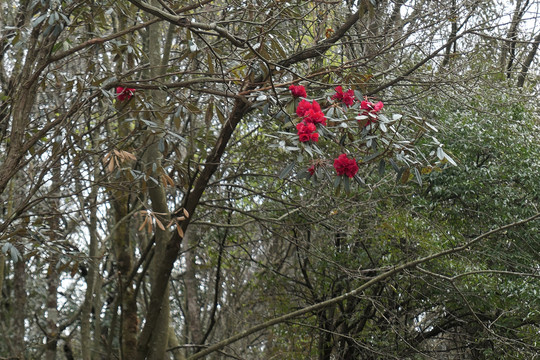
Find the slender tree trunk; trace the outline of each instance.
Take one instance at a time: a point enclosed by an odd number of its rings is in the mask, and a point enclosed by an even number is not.
[[[505,68],[506,77],[510,80],[514,66],[516,49],[516,43],[518,32],[518,28],[529,2],[529,0],[525,0],[525,2],[522,6],[522,0],[517,0],[511,23],[507,35],[507,40],[504,45],[502,49],[501,56],[501,63]]]
[[[81,355],[83,360],[92,360],[92,350],[91,323],[90,321],[94,296],[96,280],[98,273],[98,246],[97,226],[98,221],[97,214],[97,201],[98,185],[92,187],[91,193],[88,199],[90,203],[89,228],[89,260],[87,264],[88,270],[86,277],[86,281],[87,287],[84,301],[81,312]],[[99,168],[96,167],[94,171],[94,178],[99,177]],[[95,319],[99,317],[99,312],[95,308],[94,315]],[[99,159],[94,156],[94,163],[99,163]]]
[[[451,24],[451,32],[449,38],[448,44],[445,51],[445,55],[444,59],[442,63],[442,67],[445,67],[450,61],[453,53],[455,54],[457,49],[456,40],[457,33],[458,29],[458,13],[456,5],[456,0],[452,0],[452,3],[450,9],[450,13],[448,17]]]
[[[134,356],[134,349],[136,349],[136,341],[138,325],[138,319],[136,309],[136,303],[134,299],[134,288],[132,283],[128,283],[130,274],[133,267],[133,248],[130,237],[129,222],[128,216],[129,210],[129,191],[125,188],[118,188],[113,191],[112,201],[114,210],[115,226],[115,231],[113,235],[113,241],[117,263],[118,279],[119,279],[118,288],[119,304],[121,308],[121,323],[120,327],[121,335],[121,348],[122,358],[129,359]],[[124,115],[118,119],[118,133],[121,138],[126,137],[129,132]]]
[[[178,339],[172,326],[170,326],[168,336],[168,348],[176,348],[180,346],[179,340]],[[185,358],[182,353],[181,349],[174,349],[176,350],[171,350],[172,355],[174,360],[185,360]]]
[[[58,263],[59,255],[56,251],[50,255],[49,262],[49,267],[46,278],[47,284],[47,297],[46,306],[47,310],[46,339],[46,354],[45,359],[52,360],[56,359],[57,345],[59,335],[58,332],[58,289],[60,281],[60,275],[58,269]],[[58,241],[59,223],[60,222],[58,201],[59,197],[59,187],[61,182],[60,175],[60,160],[53,165],[52,174],[52,193],[57,195],[51,200],[49,226],[49,240],[52,245]]]
[[[59,274],[57,269],[58,261],[58,254],[53,254],[49,260],[49,268],[47,278],[47,299],[46,303],[47,313],[47,323],[46,328],[47,332],[46,341],[46,354],[45,359],[50,360],[56,359],[58,336],[58,311],[57,307],[58,303],[57,293],[59,284]]]
[[[13,280],[14,286],[14,297],[13,320],[13,346],[15,353],[13,357],[24,359],[25,349],[25,331],[26,309],[27,298],[26,289],[26,265],[24,259],[24,254],[22,246],[17,248],[23,257],[14,263],[14,276]]]
[[[195,248],[198,240],[194,229],[188,229],[184,238],[184,246],[190,250],[186,251],[185,255],[186,269],[183,277],[186,294],[185,292],[186,309],[185,312],[187,329],[189,337],[188,342],[195,344],[201,344],[203,338],[203,334],[200,316],[200,308],[198,300],[199,284],[196,275]]]
[[[524,85],[525,80],[530,67],[536,55],[540,42],[540,34],[538,34],[534,39],[534,41],[533,46],[531,50],[528,54],[523,64],[519,75],[517,81],[517,87],[522,88]]]
[[[134,307],[133,295],[133,285],[127,283],[129,275],[133,266],[133,252],[130,239],[129,230],[129,220],[127,222],[129,194],[124,190],[115,190],[113,200],[115,220],[117,225],[113,238],[117,262],[119,279],[119,291],[121,311],[121,344],[122,358],[129,359],[133,356],[133,350],[136,346],[136,338],[138,321],[136,311]]]
[[[117,261],[118,277],[118,294],[119,298],[117,304],[121,307],[120,316],[121,359],[131,359],[135,356],[137,345],[138,325],[137,304],[134,284],[129,277],[133,268],[134,250],[130,234],[130,222],[128,218],[130,206],[130,190],[131,186],[124,181],[121,186],[113,191],[113,203],[116,228],[113,238],[114,247]],[[117,122],[118,126],[117,134],[120,139],[126,139],[130,133],[129,124],[125,121],[128,117],[130,109],[134,106],[133,102],[126,103],[117,101],[116,105],[116,109],[122,113],[118,118]],[[123,29],[127,27],[126,23],[128,20],[128,16],[119,16],[119,28]],[[124,64],[124,58],[119,58],[117,64],[118,72],[121,72]],[[131,68],[135,65],[131,56],[127,56],[127,67]]]
[[[101,297],[102,276],[98,273],[96,276],[94,288],[95,289],[94,294],[93,304],[94,314],[94,334],[92,344],[93,348],[96,352],[103,347],[100,345],[102,344],[101,317],[101,311],[103,304]],[[91,355],[91,359],[101,359],[101,355],[100,357],[98,352]]]
[[[169,338],[170,310],[169,290],[168,281],[161,278],[157,270],[165,256],[167,243],[170,236],[168,228],[164,230],[156,226],[155,233],[156,243],[155,252],[151,269],[152,289],[157,282],[167,281],[166,290],[163,296],[157,324],[152,337],[148,359],[157,360],[168,358],[166,351]],[[162,134],[154,134],[148,139],[150,144],[144,156],[144,164],[147,170],[158,183],[151,180],[147,182],[148,193],[152,204],[152,209],[157,215],[163,225],[168,224],[170,217],[166,197],[165,184],[160,181],[163,170],[162,165],[163,155],[159,149],[159,143],[164,141]],[[171,46],[173,29],[170,25],[163,49],[161,47],[162,41],[161,24],[157,23],[149,26],[149,42],[148,46],[150,65],[150,76],[154,78],[164,73],[165,66],[160,69],[160,65],[165,65],[168,61]],[[161,127],[165,124],[160,109],[165,99],[162,91],[155,90],[150,92],[155,107],[156,121]]]

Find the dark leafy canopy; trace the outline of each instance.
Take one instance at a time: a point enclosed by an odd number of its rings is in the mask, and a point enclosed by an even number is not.
[[[1,329],[0,354],[14,358],[65,358],[180,359],[191,358],[446,359],[533,358],[538,352],[538,186],[538,157],[536,93],[537,10],[535,2],[434,0],[284,1],[107,2],[22,0],[0,5],[0,205],[0,247]],[[305,141],[300,141],[296,108],[303,96],[320,104],[326,118],[318,116],[315,130],[304,122]],[[351,170],[337,177],[333,161],[342,154],[356,161]]]

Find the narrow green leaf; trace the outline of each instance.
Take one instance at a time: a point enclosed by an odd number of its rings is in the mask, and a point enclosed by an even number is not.
[[[382,176],[384,175],[385,171],[386,164],[384,159],[381,159],[379,163],[378,170],[379,175]]]
[[[389,159],[389,161],[393,169],[399,174],[400,170],[401,171],[400,169],[393,159]]]
[[[283,179],[292,171],[296,164],[296,162],[293,162],[289,164],[280,172],[279,177],[281,179]]]
[[[336,176],[334,180],[334,188],[337,189],[338,189],[341,183],[342,177],[343,176]]]
[[[422,186],[422,180],[421,175],[418,169],[416,168],[414,168],[413,171],[417,181],[420,186]]]
[[[350,193],[350,178],[346,176],[344,176],[343,178],[344,186],[344,190],[346,194]]]

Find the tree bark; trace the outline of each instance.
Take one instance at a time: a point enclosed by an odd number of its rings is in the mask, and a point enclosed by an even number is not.
[[[47,310],[46,329],[46,354],[45,358],[48,360],[56,360],[57,346],[59,336],[58,331],[58,289],[60,282],[60,275],[58,270],[59,256],[59,252],[52,252],[49,258],[49,267],[46,278],[47,288],[47,295],[46,306]],[[60,164],[60,160],[53,164],[51,192],[54,195],[50,205],[50,217],[48,221],[49,227],[49,240],[52,245],[58,242],[59,224],[60,222],[58,200],[60,197],[59,188],[61,183]]]
[[[527,74],[532,63],[536,55],[540,42],[540,34],[538,34],[534,39],[533,46],[531,50],[528,54],[523,64],[519,75],[517,81],[517,87],[521,89],[524,85]]]
[[[89,259],[87,264],[88,268],[88,272],[85,279],[87,286],[84,301],[81,312],[81,355],[83,360],[92,360],[92,349],[91,324],[90,320],[95,292],[96,279],[99,273],[98,253],[99,241],[97,234],[98,219],[97,216],[97,205],[98,185],[93,185],[88,201],[90,205],[89,225],[88,229],[89,235]],[[99,168],[94,168],[94,180],[99,176]],[[98,311],[94,308],[94,317],[96,318],[100,316]],[[99,163],[97,156],[94,156],[94,163]]]
[[[452,47],[454,55],[457,49],[456,40],[457,33],[458,29],[458,13],[456,5],[456,0],[452,0],[451,8],[450,9],[450,13],[448,17],[451,24],[451,32],[447,44],[444,59],[442,63],[442,67],[445,67],[450,62],[452,55]]]
[[[161,183],[162,161],[163,155],[159,149],[159,142],[164,141],[163,133],[149,135],[147,141],[150,145],[145,153],[144,159],[145,173],[149,174],[154,180],[147,181],[147,187],[152,206],[152,210],[165,227],[169,221],[170,217],[166,197],[165,184]],[[148,359],[155,360],[165,359],[169,337],[170,305],[168,283],[163,294],[157,322],[152,337]],[[154,24],[149,27],[148,42],[148,48],[150,64],[150,78],[155,78],[162,74],[165,68],[160,68],[164,60],[169,58],[172,37],[168,36],[162,50],[162,43],[161,24]],[[155,283],[161,281],[158,269],[165,255],[167,243],[170,237],[168,229],[163,230],[157,225],[155,231],[155,251],[151,268],[151,286],[153,290]],[[163,92],[159,90],[152,90],[150,94],[155,107],[154,118],[160,129],[164,127],[161,110],[164,100]],[[169,35],[171,34],[171,29],[169,29]]]
[[[529,0],[525,0],[525,2],[522,7],[522,0],[517,0],[515,8],[509,29],[507,35],[507,40],[503,46],[501,53],[501,65],[506,68],[504,70],[506,74],[507,79],[511,79],[512,71],[514,66],[516,47],[516,43],[518,32],[518,28],[521,21],[523,17],[526,7],[528,6]]]
[[[201,344],[203,338],[203,334],[200,315],[200,308],[198,300],[199,284],[196,276],[195,250],[197,242],[197,237],[194,229],[189,228],[184,237],[185,247],[188,249],[185,254],[186,269],[183,277],[185,289],[186,310],[185,310],[187,330],[189,335],[188,341],[193,344]]]
[[[13,328],[13,347],[15,351],[14,357],[24,359],[25,357],[25,334],[26,306],[27,302],[26,285],[26,265],[24,259],[24,254],[22,246],[17,248],[21,254],[22,258],[15,262],[14,267],[14,291]]]

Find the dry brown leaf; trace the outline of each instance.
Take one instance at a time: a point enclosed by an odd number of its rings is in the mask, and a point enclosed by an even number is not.
[[[110,152],[108,153],[104,156],[102,160],[103,164],[109,163],[108,162],[111,156],[111,153]]]
[[[137,159],[136,156],[131,153],[126,151],[122,151],[122,152],[126,159],[135,161]]]
[[[148,219],[146,216],[143,222],[138,229],[138,231],[141,231],[144,227],[146,224],[148,220]]]
[[[155,219],[157,225],[161,230],[165,231],[165,228],[161,222],[156,216]]]
[[[114,170],[114,160],[112,158],[109,160],[108,169],[107,167],[108,172],[112,173]]]
[[[162,174],[162,176],[164,180],[166,186],[169,185],[172,187],[174,187],[174,181],[166,174]]]
[[[178,225],[177,227],[177,231],[180,237],[182,238],[184,237],[184,233],[181,227],[181,226]]]
[[[188,211],[187,211],[184,207],[183,212],[186,218],[190,218],[188,217],[190,216]]]

